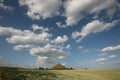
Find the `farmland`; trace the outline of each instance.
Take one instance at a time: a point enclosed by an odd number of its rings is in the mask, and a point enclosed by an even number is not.
[[[56,70],[55,71],[51,71],[59,76],[56,76],[59,78],[56,80],[120,80],[120,70],[59,70],[61,71]]]
[[[41,70],[29,69],[17,68],[1,67],[0,68],[0,80],[119,80],[120,78],[120,70]]]

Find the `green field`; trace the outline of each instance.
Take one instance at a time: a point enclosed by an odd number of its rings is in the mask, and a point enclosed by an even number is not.
[[[120,70],[39,70],[29,69],[17,68],[1,67],[0,68],[0,80],[120,80]]]

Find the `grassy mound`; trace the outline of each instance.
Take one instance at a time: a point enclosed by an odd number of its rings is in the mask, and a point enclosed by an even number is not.
[[[50,69],[54,70],[67,70],[69,69],[64,66],[60,64],[58,64],[56,65]]]

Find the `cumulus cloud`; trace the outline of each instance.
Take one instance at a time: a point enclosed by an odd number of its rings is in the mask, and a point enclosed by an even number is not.
[[[33,24],[32,27],[33,31],[40,30],[42,32],[46,32],[50,30],[47,28],[42,27],[44,26],[39,26],[35,24]]]
[[[66,25],[61,23],[62,22],[56,22],[56,25],[61,28],[66,28]]]
[[[57,43],[57,44],[66,42],[68,39],[69,38],[65,35],[62,36],[64,37],[59,36],[51,42],[53,43]]]
[[[71,47],[71,45],[69,43],[66,47],[66,49],[70,49]]]
[[[61,0],[20,0],[19,3],[21,6],[27,6],[28,7],[27,14],[30,18],[34,19],[38,19],[42,18],[45,19],[51,17],[55,15],[58,15],[59,13],[59,9],[61,5]]]
[[[44,57],[38,56],[36,61],[38,65],[39,64],[40,64],[44,65],[46,61],[48,58],[49,57]]]
[[[76,42],[80,42],[81,41],[86,37],[91,34],[95,34],[103,31],[111,29],[113,26],[114,28],[114,26],[117,22],[118,21],[114,21],[110,23],[105,23],[98,20],[95,20],[89,23],[84,26],[83,27],[80,32],[76,31],[72,33],[72,37],[73,39],[77,39]]]
[[[33,26],[32,24],[33,30],[39,30],[40,32],[38,33],[34,31],[26,30],[15,29],[10,27],[4,27],[0,26],[0,35],[3,36],[7,36],[6,41],[7,39],[8,43],[15,44],[14,49],[14,50],[21,51],[25,49],[25,50],[29,51],[29,52],[32,56],[36,56],[37,58],[36,62],[38,63],[36,64],[48,64],[48,63],[50,64],[56,62],[56,60],[60,60],[63,59],[68,56],[69,53],[63,49],[66,47],[64,47],[64,43],[68,40],[68,37],[65,35],[62,36],[64,37],[59,36],[56,38],[52,40],[52,34],[49,33],[49,28],[40,27],[40,26],[34,24]]]
[[[42,18],[44,19],[52,17],[56,15],[62,16],[64,15],[62,15],[63,13],[66,18],[66,24],[61,24],[61,22],[57,22],[56,24],[57,26],[62,28],[66,28],[66,26],[71,26],[76,24],[82,19],[83,19],[86,14],[96,14],[96,15],[100,13],[102,10],[106,10],[106,14],[111,17],[114,13],[116,9],[119,5],[120,4],[116,1],[118,0],[83,0],[85,1],[77,0],[64,0],[66,1],[60,0],[43,0],[45,1],[41,0],[20,0],[19,2],[20,6],[27,6],[27,16],[33,19],[37,19],[38,20]],[[62,9],[63,7],[63,11]]]
[[[48,32],[49,29],[41,27],[43,28],[40,30],[40,34],[39,32],[38,34],[29,30],[22,30],[24,31],[17,29],[16,29],[9,27],[4,27],[0,26],[0,35],[8,36],[8,38],[6,40],[10,43],[14,43],[14,44],[18,43],[22,44],[33,43],[44,43],[50,40],[48,39],[53,35],[49,33]]]
[[[30,49],[36,47],[33,45],[28,44],[24,45],[20,45],[22,44],[14,46],[14,50],[21,51],[24,49]]]
[[[83,0],[85,1],[77,0],[64,0],[66,1],[60,0],[43,0],[45,1],[41,0],[20,0],[19,2],[20,6],[27,6],[27,16],[33,19],[37,19],[38,20],[42,18],[44,19],[52,17],[56,15],[62,16],[64,15],[62,15],[63,13],[66,18],[66,24],[61,24],[61,22],[57,22],[56,24],[57,26],[62,28],[66,28],[66,26],[71,26],[76,24],[82,19],[83,19],[86,14],[96,14],[96,15],[100,13],[102,10],[106,10],[106,14],[111,17],[112,17],[116,9],[116,7],[120,6],[119,5],[119,2],[116,0]],[[63,11],[62,9],[63,7]]]
[[[17,35],[22,33],[22,31],[17,29],[15,29],[11,27],[6,27],[0,26],[0,35]]]
[[[120,50],[120,45],[116,45],[118,46],[112,46],[106,47],[101,50],[101,52],[109,52],[117,50]]]
[[[4,4],[4,0],[0,0],[0,9],[9,10],[7,11],[12,11],[14,9],[10,6],[8,6]]]
[[[46,32],[43,32],[39,34],[33,33],[34,32],[27,30],[25,30],[21,33],[23,34],[18,35],[14,35],[9,38],[5,39],[10,43],[19,43],[23,44],[28,43],[41,43],[46,42],[50,39],[48,38],[52,36],[53,35]]]
[[[100,58],[95,60],[98,62],[99,62],[107,60],[107,58]]]
[[[84,14],[90,14],[94,13],[97,14],[103,10],[106,10],[108,14],[111,10],[112,14],[114,13],[114,12],[113,8],[114,10],[118,4],[117,0],[83,0],[85,1],[77,0],[67,0],[64,5],[65,10],[65,14],[66,18],[67,18],[66,23],[67,26],[71,26],[77,24],[79,20],[81,20],[84,16]]]
[[[65,53],[65,51],[58,47],[56,46],[58,45],[47,44],[43,47],[38,47],[30,49],[30,54],[33,55],[39,55],[44,56],[48,55],[49,56],[56,55],[60,55]],[[46,54],[47,53],[49,54]]]
[[[35,56],[39,56],[37,62],[41,62],[41,60],[44,61],[43,64],[44,62],[49,64],[50,63],[54,63],[56,59],[57,60],[60,60],[68,56],[68,53],[62,49],[57,46],[58,45],[47,44],[43,47],[38,47],[30,49],[30,54]]]

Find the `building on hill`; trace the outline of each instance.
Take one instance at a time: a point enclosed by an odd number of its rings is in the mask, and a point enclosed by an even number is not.
[[[51,70],[67,70],[69,69],[59,63],[58,64],[51,68]]]

